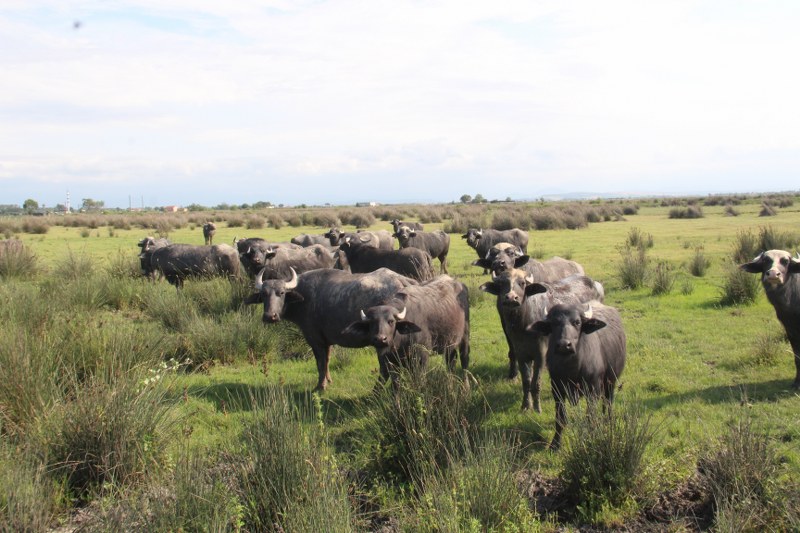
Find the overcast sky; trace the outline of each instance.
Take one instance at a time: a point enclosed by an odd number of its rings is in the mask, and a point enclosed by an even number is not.
[[[28,197],[48,205],[62,203],[69,189],[73,205],[90,196],[111,206],[184,204],[252,203],[259,200],[277,203],[427,202],[456,200],[465,193],[493,198],[529,199],[556,192],[675,193],[800,190],[800,1],[619,1],[615,0],[494,2],[399,0],[384,1],[104,0],[1,0],[0,11],[0,203],[20,204]]]

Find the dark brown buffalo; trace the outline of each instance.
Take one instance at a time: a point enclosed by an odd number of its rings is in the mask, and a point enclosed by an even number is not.
[[[339,249],[345,254],[351,272],[356,273],[372,272],[380,268],[387,268],[405,276],[419,280],[426,280],[433,277],[432,259],[428,252],[415,248],[407,248],[399,250],[389,250],[374,248],[352,237],[346,236]]]
[[[450,240],[450,236],[442,230],[430,232],[419,231],[406,226],[402,226],[393,234],[398,240],[401,249],[412,247],[426,251],[433,258],[439,259],[442,273],[447,273],[447,256],[449,252]]]
[[[198,246],[186,244],[171,244],[154,250],[150,255],[150,268],[154,271],[160,272],[169,282],[177,287],[181,288],[186,278],[192,276],[226,276],[232,279],[238,276],[240,270],[238,254],[234,248],[227,244],[207,246]]]
[[[510,243],[520,248],[523,254],[527,254],[527,249],[529,238],[527,232],[516,228],[508,230],[481,229],[477,228],[471,228],[461,237],[467,241],[467,244],[476,251],[479,259],[485,258],[493,246],[499,243]],[[488,274],[488,269],[484,269],[484,274]]]

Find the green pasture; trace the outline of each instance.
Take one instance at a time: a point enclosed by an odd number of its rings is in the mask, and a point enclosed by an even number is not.
[[[800,232],[800,205],[781,209],[777,217],[759,218],[757,204],[739,205],[740,216],[724,216],[723,207],[705,207],[703,219],[669,219],[667,207],[642,207],[637,214],[575,230],[530,231],[529,254],[542,258],[565,256],[585,266],[586,274],[604,284],[607,303],[620,309],[627,334],[628,358],[617,401],[639,403],[650,413],[657,428],[651,472],[665,486],[678,483],[695,469],[698,457],[734,421],[747,414],[759,429],[774,439],[789,471],[800,472],[800,394],[790,389],[795,370],[790,347],[784,339],[769,346],[775,353],[767,358],[758,351],[766,338],[782,337],[782,329],[761,289],[754,304],[741,307],[720,305],[720,296],[737,233],[769,225],[781,231]],[[224,448],[239,431],[250,409],[249,394],[268,384],[281,384],[300,396],[316,384],[316,366],[296,333],[288,345],[293,353],[250,353],[245,357],[217,353],[208,364],[176,377],[175,390],[182,391],[179,421],[191,449],[206,450]],[[559,468],[559,456],[545,449],[554,432],[554,409],[547,374],[543,376],[543,413],[520,412],[521,392],[519,383],[506,380],[507,350],[492,296],[477,291],[487,277],[471,263],[477,256],[458,235],[452,234],[449,261],[450,273],[471,288],[471,372],[474,394],[483,395],[490,406],[489,429],[516,431],[523,442],[529,463],[549,473]],[[13,283],[40,283],[39,297],[61,299],[59,266],[66,256],[90,257],[100,266],[119,260],[134,264],[139,250],[135,244],[149,232],[141,229],[119,230],[104,226],[90,230],[52,226],[44,235],[17,234],[38,257],[44,270],[35,281]],[[372,349],[349,350],[335,347],[331,365],[332,383],[322,396],[323,419],[332,432],[335,448],[343,461],[367,452],[358,448],[359,432],[366,419],[365,402],[377,379],[377,360]],[[624,291],[617,276],[621,250],[632,227],[652,236],[654,246],[646,251],[652,266],[664,260],[674,267],[675,283],[670,293],[654,297],[650,287]],[[195,305],[206,288],[225,298],[227,282],[189,280],[183,296],[164,281],[154,284],[130,280],[131,299],[186,298],[187,305]],[[288,227],[250,230],[219,223],[215,243],[231,243],[235,237],[260,237],[281,242],[301,233],[323,233],[327,227]],[[135,309],[121,310],[98,308],[96,321],[143,329],[156,327],[151,316]],[[188,226],[169,232],[171,242],[203,244],[201,227]],[[711,262],[704,277],[692,277],[687,266],[699,248]],[[260,322],[260,308],[251,307],[236,311],[247,315],[256,336],[275,334]],[[224,327],[225,322],[209,316],[205,328]],[[369,229],[392,229],[387,222],[378,222]],[[280,331],[292,337],[292,327],[281,326]],[[170,337],[171,331],[159,329],[159,335]],[[426,224],[427,231],[443,224]],[[442,365],[440,358],[431,358],[434,365]]]

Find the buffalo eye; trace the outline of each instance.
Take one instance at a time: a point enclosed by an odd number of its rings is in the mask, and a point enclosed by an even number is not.
[[[780,259],[780,261],[781,265],[786,266],[788,265],[789,261],[789,259],[785,257],[784,257]]]
[[[581,321],[576,319],[572,321],[572,325],[577,328],[581,326]]]

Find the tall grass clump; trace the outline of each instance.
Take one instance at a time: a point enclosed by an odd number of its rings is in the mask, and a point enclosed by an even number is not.
[[[50,228],[50,224],[48,223],[40,217],[26,217],[23,221],[21,225],[22,231],[26,233],[37,234],[43,235],[47,233]]]
[[[670,210],[668,216],[671,219],[689,219],[704,218],[703,208],[698,205],[690,205],[685,207],[675,207]]]
[[[17,278],[30,278],[36,275],[39,270],[39,262],[35,254],[19,240],[13,239],[0,241],[0,279]]]
[[[647,464],[645,456],[656,435],[656,429],[649,415],[639,403],[616,403],[612,409],[605,406],[603,401],[588,402],[584,416],[575,417],[568,426],[569,436],[564,450],[561,476],[567,487],[567,493],[577,502],[579,514],[590,523],[611,525],[621,517],[636,511],[636,501],[647,493],[647,482],[644,476]]]
[[[54,275],[60,280],[76,280],[89,278],[94,274],[97,263],[97,261],[90,257],[86,252],[76,253],[69,249],[66,256],[56,262],[54,268]]]
[[[696,277],[703,277],[706,273],[710,265],[710,260],[705,256],[703,246],[695,248],[695,253],[689,263],[689,270],[692,275]]]
[[[238,465],[238,496],[244,508],[243,519],[246,529],[252,531],[352,531],[354,527],[354,513],[348,499],[346,483],[338,470],[321,421],[321,406],[318,397],[305,398],[295,405],[286,391],[276,387],[268,387],[253,393],[252,400],[253,407],[252,416],[242,432],[243,449],[234,462]]]
[[[659,261],[654,268],[652,278],[652,295],[660,295],[667,294],[671,292],[675,282],[675,274],[672,265],[666,261]]]
[[[775,249],[790,250],[800,242],[800,234],[789,231],[781,231],[774,228],[770,225],[759,228],[759,242],[761,250],[770,250]]]
[[[285,223],[284,219],[277,213],[271,213],[267,218],[270,226],[277,230],[281,229]]]
[[[715,517],[719,530],[731,531],[788,530],[790,515],[784,501],[788,491],[779,481],[782,467],[774,446],[768,435],[757,431],[751,419],[746,414],[731,424],[727,432],[721,436],[717,445],[700,459],[698,469],[709,492],[716,512]]]
[[[654,245],[654,240],[652,234],[646,233],[637,227],[632,227],[627,234],[626,245],[630,248],[652,248]]]
[[[743,270],[733,263],[726,266],[726,273],[720,291],[720,303],[723,305],[748,305],[754,302],[758,294],[759,288],[759,277]]]
[[[529,507],[527,499],[517,486],[516,473],[519,469],[516,458],[521,455],[518,445],[496,435],[467,450],[462,458],[456,461],[447,469],[432,468],[414,482],[417,489],[413,512],[404,525],[404,529],[423,532],[459,533],[465,531],[493,531],[516,532],[538,531],[540,525]]]
[[[0,532],[25,532],[48,531],[54,524],[58,509],[64,497],[62,487],[49,478],[43,464],[37,462],[29,455],[25,453],[20,454],[10,443],[2,442],[0,446]]]
[[[760,217],[766,217],[777,216],[777,210],[771,205],[764,203],[758,215]]]
[[[761,246],[759,237],[752,230],[740,230],[736,236],[734,242],[732,257],[735,262],[740,264],[752,260],[759,252],[764,250]]]
[[[634,248],[626,247],[621,250],[621,260],[618,266],[618,275],[622,288],[634,290],[643,286],[647,279],[649,262],[645,248],[641,247]]]
[[[366,441],[363,446],[369,450],[366,468],[370,472],[391,482],[404,483],[423,476],[432,469],[446,468],[469,450],[486,415],[485,407],[476,394],[470,394],[470,390],[465,381],[443,367],[437,366],[427,370],[414,367],[399,369],[398,379],[392,386],[374,391],[367,401],[365,408],[369,415],[364,433]]]
[[[245,225],[247,229],[263,229],[266,224],[266,220],[262,217],[258,215],[253,214],[246,217],[245,221]]]
[[[740,215],[740,212],[736,208],[731,205],[727,205],[724,209],[724,215],[727,216],[731,217],[735,217]]]

